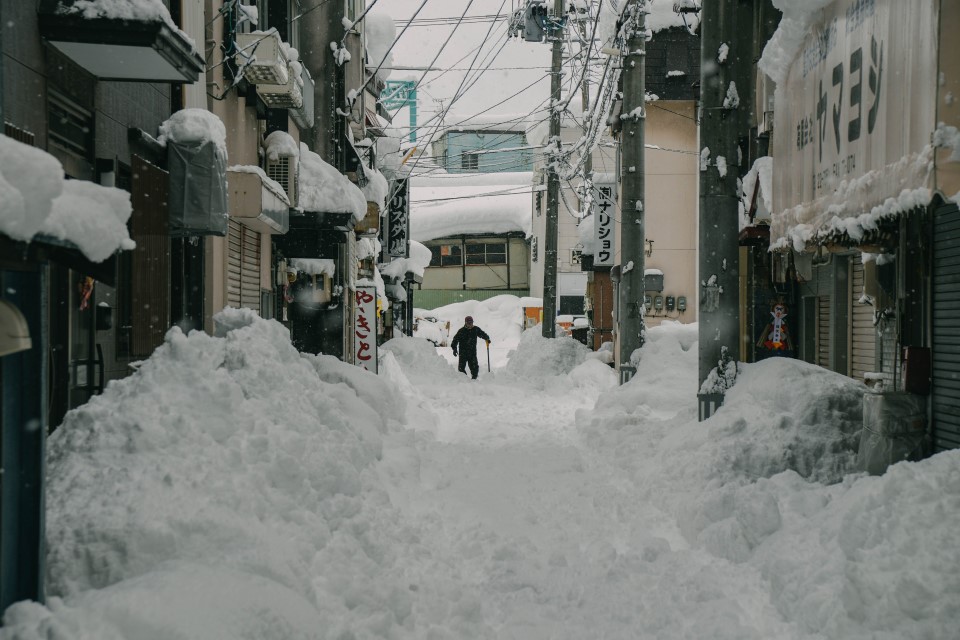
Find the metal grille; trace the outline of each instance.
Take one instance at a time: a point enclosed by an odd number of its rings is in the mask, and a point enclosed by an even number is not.
[[[251,230],[237,222],[230,220],[228,226],[227,285],[227,302],[229,306],[240,308],[244,307],[252,309],[259,313],[261,300],[260,279],[260,234]]]
[[[851,258],[851,310],[852,324],[851,347],[851,377],[864,382],[864,373],[876,371],[876,329],[874,325],[874,305],[860,302],[864,286],[864,267],[860,256],[856,255]]]
[[[936,214],[934,225],[933,320],[933,368],[932,377],[933,389],[932,406],[933,428],[933,445],[936,452],[960,447],[960,213],[956,205],[940,207]]]
[[[280,184],[290,200],[290,206],[294,207],[298,205],[296,200],[297,188],[296,159],[291,157],[282,157],[275,160],[267,160],[265,171],[268,177]]]
[[[825,368],[830,368],[830,298],[826,296],[818,296],[817,301],[816,351],[816,364]]]

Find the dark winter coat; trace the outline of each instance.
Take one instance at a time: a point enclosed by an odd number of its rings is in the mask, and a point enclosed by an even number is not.
[[[488,342],[491,338],[480,328],[475,325],[471,327],[462,326],[455,335],[451,344],[452,348],[455,353],[459,352],[462,357],[468,357],[477,353],[477,341],[478,337],[483,339]]]

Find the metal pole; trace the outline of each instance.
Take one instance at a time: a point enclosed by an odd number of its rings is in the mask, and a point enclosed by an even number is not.
[[[549,150],[546,157],[548,168],[547,211],[545,237],[542,336],[550,338],[555,337],[555,330],[557,310],[557,297],[556,293],[557,275],[558,218],[559,206],[559,179],[557,163],[559,159],[560,143],[560,114],[557,108],[560,100],[562,52],[563,47],[561,30],[556,23],[551,25],[548,37],[552,40],[551,90],[550,109],[550,138],[548,142]],[[555,0],[554,5],[555,20],[559,21],[564,14],[564,4],[562,0]]]
[[[739,294],[738,187],[741,158],[747,158],[748,150],[741,147],[741,133],[746,138],[749,124],[743,124],[751,105],[750,69],[752,44],[738,35],[752,31],[752,3],[723,2],[712,0],[703,3],[701,29],[701,132],[699,239],[699,274],[700,288],[699,325],[699,418],[704,421],[723,403],[723,393],[734,383],[736,376],[736,361],[740,359],[739,336]],[[717,51],[725,44],[730,48],[725,60],[721,62]]]
[[[644,177],[645,167],[644,153],[645,135],[645,83],[646,29],[645,16],[648,11],[646,0],[633,0],[624,17],[626,33],[626,51],[623,61],[623,96],[621,146],[622,197],[621,202],[621,267],[618,291],[620,309],[618,363],[621,384],[628,382],[636,372],[636,362],[632,360],[632,354],[644,344],[644,315],[645,183]]]

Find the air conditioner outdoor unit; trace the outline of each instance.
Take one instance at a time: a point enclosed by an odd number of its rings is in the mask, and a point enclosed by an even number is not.
[[[264,169],[267,176],[278,183],[282,186],[290,201],[290,207],[295,209],[298,205],[298,169],[297,158],[290,156],[276,158],[276,160],[266,159]]]
[[[303,94],[300,85],[302,80],[289,71],[288,76],[288,82],[282,85],[270,84],[257,84],[257,91],[261,98],[268,107],[273,108],[299,109],[303,104]]]
[[[235,62],[247,81],[253,84],[286,85],[289,80],[288,62],[282,50],[280,37],[275,28],[267,31],[257,31],[250,33],[236,33],[235,38],[236,49]]]

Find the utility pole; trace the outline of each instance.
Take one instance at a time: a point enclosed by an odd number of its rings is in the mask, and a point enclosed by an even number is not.
[[[622,201],[621,210],[621,266],[619,288],[618,367],[621,385],[628,382],[636,372],[636,362],[632,360],[632,354],[644,344],[644,308],[645,194],[644,163],[645,128],[645,93],[646,15],[648,11],[646,0],[632,0],[624,15],[626,50],[622,61],[623,97],[621,143]]]
[[[750,86],[751,44],[741,36],[752,31],[752,3],[736,2],[720,2],[716,0],[702,4],[701,40],[701,131],[699,238],[699,270],[700,290],[699,323],[699,420],[705,420],[722,405],[725,391],[735,383],[739,356],[739,246],[738,231],[739,198],[737,182],[743,170],[739,165],[750,156],[747,147],[752,91]],[[718,53],[723,45],[728,53],[723,57]]]
[[[554,339],[556,331],[557,299],[556,293],[559,197],[559,180],[558,167],[560,148],[560,114],[558,108],[560,101],[562,53],[562,18],[564,14],[564,0],[554,0],[554,20],[550,24],[548,38],[552,39],[551,89],[550,108],[550,136],[546,158],[548,164],[547,205],[545,238],[542,336]]]
[[[585,118],[588,113],[590,106],[590,92],[589,71],[588,67],[590,59],[589,54],[591,50],[592,42],[587,39],[592,35],[587,33],[586,23],[590,17],[588,4],[588,13],[579,20],[579,28],[583,42],[582,48],[585,47],[584,56],[584,60],[585,70],[582,78],[581,89],[581,108]],[[584,162],[583,174],[585,179],[592,181],[593,168],[592,157],[592,152],[588,153]],[[599,15],[593,19],[599,20]],[[586,133],[586,127],[583,132]]]

